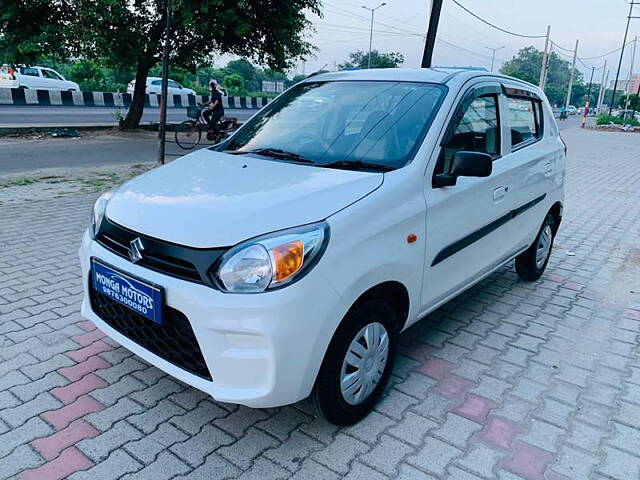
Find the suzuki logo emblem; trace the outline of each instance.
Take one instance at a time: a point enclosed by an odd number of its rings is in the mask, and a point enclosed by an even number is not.
[[[136,263],[141,260],[143,257],[142,251],[143,252],[145,248],[143,243],[141,239],[137,237],[129,243],[128,253],[131,261],[134,263]]]

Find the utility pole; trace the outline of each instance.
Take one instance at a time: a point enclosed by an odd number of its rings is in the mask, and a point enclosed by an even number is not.
[[[383,2],[378,6],[374,8],[371,8],[366,6],[362,6],[362,9],[363,8],[370,11],[371,13],[370,37],[369,49],[368,60],[368,64],[367,68],[370,69],[371,67],[372,42],[374,23],[374,14],[376,10],[386,5],[387,4]]]
[[[162,67],[162,79],[161,94],[160,113],[159,128],[158,132],[159,136],[159,141],[157,155],[157,165],[163,165],[165,161],[165,150],[166,128],[168,81],[170,46],[171,24],[171,8],[172,0],[166,0],[166,12],[165,41],[163,50]]]
[[[572,66],[570,74],[568,89],[565,104],[565,109],[567,109],[570,103],[572,90],[573,82],[575,71],[575,67],[577,55],[579,40],[576,40],[576,43],[573,57]]]
[[[601,80],[599,92],[596,104],[596,112],[599,113],[602,103],[605,91],[606,91],[605,75],[608,73],[607,70],[607,62],[606,59],[603,67],[602,78]]]
[[[547,82],[550,69],[551,60],[553,52],[553,45],[550,45],[549,52],[549,53],[547,57],[546,66],[544,72],[544,77],[542,83],[543,87],[542,88],[546,87]]]
[[[547,28],[546,38],[545,43],[545,47],[541,66],[541,70],[539,80],[539,86],[541,90],[544,90],[545,85],[546,81],[546,74],[548,67],[549,48],[550,36],[550,31],[551,27],[550,24]]]
[[[421,66],[423,68],[431,68],[433,53],[435,46],[436,37],[443,0],[432,0],[432,2],[426,39]]]
[[[628,110],[629,103],[630,99],[630,95],[632,94],[632,82],[633,72],[636,54],[636,50],[638,38],[637,35],[634,39],[631,60],[630,68],[629,79],[626,91],[625,110],[623,113],[623,120],[626,115],[626,110]]]
[[[605,85],[602,96],[601,101],[600,108],[602,108],[603,107],[606,94],[606,89],[607,89],[606,85],[608,84],[609,78],[611,71],[609,70],[608,69],[606,74],[605,81]]]
[[[501,46],[501,47],[494,48],[490,47],[484,47],[487,49],[492,51],[492,57],[491,66],[491,70],[489,71],[493,72],[494,68],[495,55],[496,51],[506,48],[505,46]]]
[[[592,66],[592,68],[589,85],[588,89],[587,98],[585,104],[582,121],[581,128],[585,128],[586,124],[587,117],[589,110],[590,105],[591,93],[593,78],[595,70],[595,66]]]
[[[640,3],[638,2],[631,1],[630,6],[629,13],[627,17],[627,22],[624,35],[620,56],[612,93],[609,108],[609,115],[612,115],[613,108],[616,92],[618,82],[625,48],[627,41],[628,32],[630,24],[630,20],[633,18],[639,18],[632,16],[634,6]]]

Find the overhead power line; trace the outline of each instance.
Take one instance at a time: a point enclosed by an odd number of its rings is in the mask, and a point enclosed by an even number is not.
[[[450,0],[454,3],[468,13],[477,19],[490,26],[495,29],[511,35],[523,38],[533,38],[531,39],[545,38],[545,35],[526,35],[510,31],[496,25],[486,20],[470,10],[456,0]]]
[[[621,50],[623,48],[621,47],[618,48],[601,55],[589,57],[583,57],[583,60],[593,60],[605,57]],[[634,42],[630,41],[625,44],[625,47]]]

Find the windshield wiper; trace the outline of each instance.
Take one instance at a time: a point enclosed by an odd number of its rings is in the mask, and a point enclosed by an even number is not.
[[[287,151],[282,149],[274,148],[259,148],[254,150],[242,151],[229,151],[226,153],[237,154],[255,154],[274,158],[289,161],[308,164],[315,164],[315,162],[300,155],[296,153]]]
[[[318,166],[328,168],[333,168],[355,170],[367,170],[379,172],[388,172],[394,169],[390,167],[385,165],[375,163],[356,161],[338,160],[340,161],[336,161],[327,163],[317,164]]]

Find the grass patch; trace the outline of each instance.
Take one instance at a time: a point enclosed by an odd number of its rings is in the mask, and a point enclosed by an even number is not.
[[[627,115],[623,122],[623,117],[615,115],[602,114],[598,115],[596,123],[598,125],[608,125],[612,123],[616,125],[622,125],[624,124],[634,126],[640,126],[640,122],[635,118],[631,117],[631,115]]]

